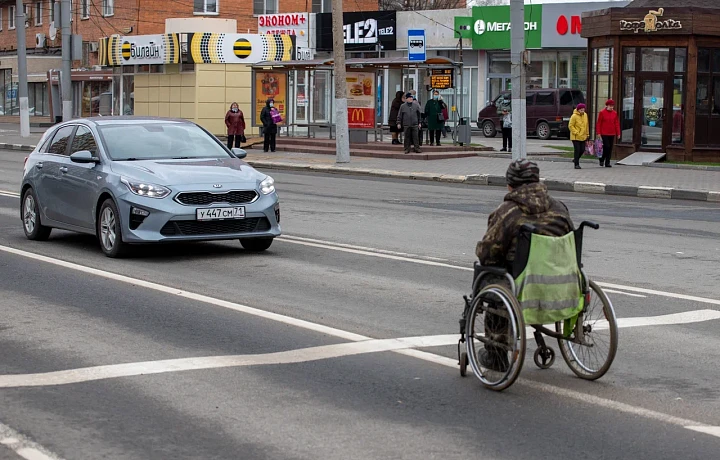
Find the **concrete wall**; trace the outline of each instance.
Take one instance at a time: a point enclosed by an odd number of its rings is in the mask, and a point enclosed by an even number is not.
[[[135,75],[134,83],[135,115],[175,117],[196,120],[196,76],[194,72],[179,72],[179,65],[167,65],[165,74],[145,74]]]

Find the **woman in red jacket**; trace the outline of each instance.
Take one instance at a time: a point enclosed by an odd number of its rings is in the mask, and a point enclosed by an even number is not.
[[[603,155],[599,160],[600,166],[611,167],[610,163],[610,159],[615,139],[620,139],[621,134],[618,114],[614,109],[614,101],[608,98],[605,109],[599,112],[596,127],[596,133],[602,137],[603,145]]]
[[[230,110],[226,113],[225,122],[227,128],[228,142],[228,150],[234,147],[239,148],[244,137],[244,132],[246,127],[243,112],[239,108],[237,103],[233,102],[231,105]]]

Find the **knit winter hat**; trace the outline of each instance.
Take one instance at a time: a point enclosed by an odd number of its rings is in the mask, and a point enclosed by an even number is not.
[[[507,184],[514,188],[527,184],[539,182],[540,181],[539,168],[536,163],[524,159],[522,160],[518,160],[511,163],[506,173],[506,180]]]
[[[581,109],[585,109],[586,107],[587,106],[583,103],[579,103],[576,108],[579,110]]]

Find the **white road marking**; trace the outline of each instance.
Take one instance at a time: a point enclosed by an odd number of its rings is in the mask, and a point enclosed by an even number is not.
[[[691,430],[696,431],[702,433],[709,434],[720,438],[720,427],[716,426],[685,426],[685,428]]]
[[[450,264],[448,260],[439,258],[422,256],[413,254],[391,251],[376,248],[359,246],[294,236],[290,235],[284,235],[276,239],[286,242],[320,248],[328,249],[355,254],[401,261],[466,271],[474,271],[473,267],[466,267]],[[604,288],[647,294],[711,304],[720,306],[720,300],[661,291],[596,281],[597,284]],[[20,198],[18,193],[0,190],[0,195]],[[626,292],[613,291],[620,294],[631,295]]]
[[[400,351],[404,354],[413,355],[410,349],[454,345],[458,342],[459,334],[440,335],[386,339],[374,339],[263,354],[210,356],[105,365],[35,374],[14,374],[0,375],[0,388],[29,387],[63,385],[115,378],[195,370],[266,365],[290,364],[387,351]],[[697,311],[651,317],[623,318],[618,320],[618,328],[680,324],[699,322],[720,319],[720,312],[712,310]],[[607,322],[597,322],[594,329],[607,329]],[[533,328],[527,327],[528,332],[532,332]]]
[[[378,346],[379,343],[394,344],[393,339],[381,342],[368,337],[342,330],[310,322],[199,294],[193,293],[162,285],[109,272],[0,245],[1,251],[109,279],[174,295],[272,320],[355,342],[372,341],[371,346]],[[569,398],[582,403],[615,410],[682,427],[704,427],[704,433],[715,436],[720,434],[720,428],[696,421],[683,419],[659,412],[579,392],[529,380],[521,380],[518,384],[533,389],[558,395],[563,398]],[[457,369],[457,360],[414,349],[399,349],[397,353]],[[422,337],[424,343],[435,343]]]
[[[633,297],[642,298],[647,298],[647,296],[639,294],[634,294],[621,291],[617,290],[607,289],[602,290],[607,293],[612,293],[624,295]]]
[[[28,439],[7,425],[0,423],[0,443],[11,449],[21,457],[27,460],[61,460],[61,457],[49,451],[42,446]]]
[[[311,241],[298,240],[288,235],[286,235],[277,239],[290,243],[339,251],[356,254],[408,262],[445,268],[449,268],[464,271],[474,271],[473,267],[467,267],[456,265],[447,262],[437,262],[433,260],[423,260],[419,255],[414,258],[383,253],[375,248],[371,248],[357,249],[340,246],[333,242],[317,240]],[[606,288],[627,291],[644,294],[648,294],[715,305],[720,305],[720,300],[661,291],[630,286],[601,282],[597,282],[601,287]]]

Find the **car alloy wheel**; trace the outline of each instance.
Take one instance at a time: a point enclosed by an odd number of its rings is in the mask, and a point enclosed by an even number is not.
[[[111,251],[115,245],[116,237],[116,230],[115,232],[116,220],[115,215],[112,209],[108,206],[103,209],[101,216],[101,242],[106,250]]]
[[[106,256],[114,258],[121,257],[126,253],[127,245],[122,240],[120,217],[115,204],[111,199],[107,199],[102,205],[100,209],[98,222],[97,234],[102,249]]]
[[[23,224],[23,229],[27,238],[31,240],[43,241],[48,239],[52,229],[42,224],[39,209],[38,201],[32,189],[27,189],[23,196],[21,211],[21,217]]]
[[[31,235],[34,231],[36,226],[37,214],[35,208],[35,202],[34,198],[31,193],[27,193],[25,198],[23,210],[23,221],[26,233]]]
[[[487,121],[483,123],[483,135],[488,138],[495,137],[496,133],[496,130],[493,122],[491,121]]]
[[[545,122],[540,122],[537,126],[537,130],[536,128],[538,138],[542,140],[546,140],[550,138],[551,134],[549,125]]]

